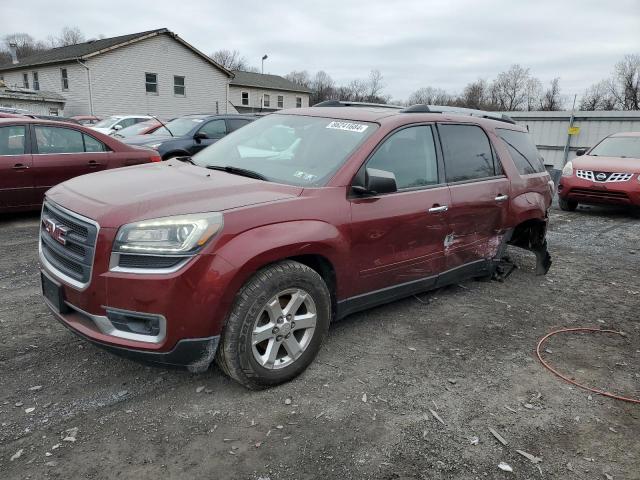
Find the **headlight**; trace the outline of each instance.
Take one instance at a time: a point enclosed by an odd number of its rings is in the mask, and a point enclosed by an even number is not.
[[[572,163],[571,161],[567,162],[567,163],[562,170],[562,176],[565,177],[569,177],[573,175],[573,168]]]
[[[150,144],[144,145],[147,147],[154,149],[158,149],[159,147],[162,143],[152,143],[154,144]]]
[[[147,220],[122,226],[118,232],[113,248],[113,252],[159,255],[187,255],[195,253],[223,227],[223,214],[218,212],[208,213],[183,215]]]

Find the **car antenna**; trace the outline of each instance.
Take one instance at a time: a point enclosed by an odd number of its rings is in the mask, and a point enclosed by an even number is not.
[[[155,115],[148,114],[150,117],[158,121],[161,125],[164,128],[169,132],[172,137],[174,137],[173,133],[171,131],[166,125],[165,123],[161,121],[158,117],[154,116]]]

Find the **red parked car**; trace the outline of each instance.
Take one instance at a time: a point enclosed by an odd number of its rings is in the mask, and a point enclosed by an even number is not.
[[[590,150],[580,149],[575,153],[579,156],[566,164],[563,170],[558,189],[560,209],[567,211],[575,211],[579,203],[588,204],[599,204],[622,205],[640,207],[640,132],[615,133],[607,137]]]
[[[76,124],[23,118],[0,118],[0,212],[17,211],[39,209],[46,191],[53,186],[77,176],[102,170],[131,165],[160,161],[158,154],[154,150],[137,148],[126,145],[112,138]]]
[[[97,174],[65,182],[46,193],[40,237],[43,294],[49,307],[60,321],[77,334],[118,354],[164,364],[185,365],[192,371],[206,370],[215,357],[224,372],[249,388],[262,388],[289,380],[304,370],[318,353],[332,319],[467,278],[493,275],[508,243],[537,252],[539,274],[547,273],[550,263],[545,236],[553,185],[528,134],[506,117],[499,120],[443,112],[421,105],[403,110],[368,107],[351,108],[333,101],[334,107],[295,109],[271,114],[233,132],[192,157]]]

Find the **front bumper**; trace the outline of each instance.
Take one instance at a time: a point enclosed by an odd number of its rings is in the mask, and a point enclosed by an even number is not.
[[[558,189],[558,194],[560,198],[586,204],[624,205],[631,206],[640,206],[640,183],[634,174],[630,180],[622,182],[596,182],[576,177],[575,175],[570,177],[561,177]]]
[[[122,347],[97,340],[94,335],[90,334],[92,326],[97,327],[96,323],[100,317],[86,313],[68,304],[69,313],[63,314],[59,313],[47,300],[44,301],[56,319],[75,334],[89,341],[95,345],[119,356],[142,362],[168,366],[183,367],[194,373],[206,371],[214,360],[220,337],[216,336],[201,338],[192,338],[179,340],[171,350],[162,352]]]

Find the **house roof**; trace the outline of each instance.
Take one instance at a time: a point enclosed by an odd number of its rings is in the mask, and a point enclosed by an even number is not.
[[[51,101],[61,103],[65,103],[67,98],[55,92],[25,89],[23,88],[2,88],[0,85],[0,98],[9,99],[20,100],[35,101],[39,102],[46,101]]]
[[[294,83],[281,76],[268,74],[249,72],[238,70],[233,70],[234,78],[230,81],[231,86],[236,86],[255,87],[267,89],[289,91],[307,93],[311,93],[309,89]]]
[[[144,39],[163,34],[167,34],[173,37],[177,41],[231,77],[233,74],[228,70],[166,28],[158,29],[114,37],[94,40],[72,45],[54,48],[23,58],[19,58],[19,64],[8,64],[0,65],[0,71],[16,70],[28,67],[40,66],[52,64],[73,62],[77,60],[83,60],[106,52]]]

